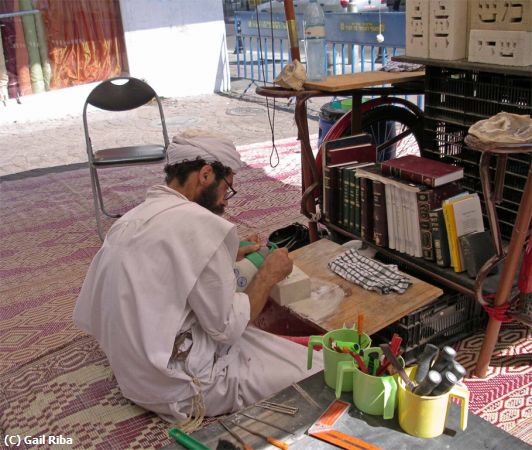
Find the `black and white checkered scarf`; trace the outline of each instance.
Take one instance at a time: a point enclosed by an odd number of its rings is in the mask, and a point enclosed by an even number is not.
[[[366,289],[376,291],[382,294],[387,294],[393,291],[402,294],[412,284],[411,280],[398,270],[397,265],[387,265],[373,259],[360,255],[356,249],[350,249],[329,262],[328,266],[332,271],[345,279]]]

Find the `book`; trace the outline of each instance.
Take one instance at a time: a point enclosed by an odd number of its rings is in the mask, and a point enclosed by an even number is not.
[[[371,179],[361,177],[360,182],[360,193],[361,199],[360,203],[361,227],[361,238],[368,241],[371,241],[373,234],[373,206],[372,183]]]
[[[323,169],[323,176],[322,191],[323,189],[322,209],[323,215],[330,223],[337,224],[339,218],[340,210],[342,206],[342,199],[340,196],[343,189],[340,182],[340,169],[344,166],[353,164],[352,162],[334,167],[324,166]]]
[[[355,135],[343,137],[326,141],[323,143],[325,150],[332,150],[340,148],[347,147],[369,144],[374,143],[371,135],[367,133],[360,133]]]
[[[384,185],[385,191],[386,211],[388,234],[388,248],[392,249],[396,249],[396,238],[395,236],[397,224],[395,222],[395,216],[393,212],[393,194],[393,185]]]
[[[461,191],[460,185],[456,182],[452,182],[435,188],[424,188],[417,193],[417,208],[418,206],[422,250],[422,254],[425,259],[434,261],[435,259],[429,211],[441,207],[442,201],[457,194]]]
[[[464,192],[443,201],[442,206],[446,230],[450,256],[450,265],[454,268],[456,272],[460,272],[458,242],[456,234],[456,226],[454,216],[454,212],[452,208],[451,203],[470,194],[468,192]]]
[[[463,257],[463,263],[469,277],[475,278],[486,261],[496,254],[496,253],[490,231],[483,231],[466,234],[459,237],[459,243]]]
[[[356,170],[358,177],[379,181],[386,186],[391,185],[395,186],[395,202],[392,201],[393,212],[397,217],[393,222],[387,223],[388,235],[395,232],[396,250],[418,257],[422,257],[419,221],[419,217],[417,205],[416,194],[423,186],[411,183],[405,180],[383,175],[379,164],[375,164],[367,167],[361,168]],[[390,226],[397,224],[395,230],[390,230]],[[388,212],[383,210],[382,214],[387,218]],[[385,208],[387,202],[383,202]],[[400,245],[398,248],[398,241]]]
[[[356,235],[361,236],[360,209],[360,178],[356,176],[356,171],[354,175],[355,177],[354,181],[355,183],[354,202],[355,200],[354,209],[354,231]]]
[[[349,179],[349,188],[350,190],[348,198],[350,211],[349,212],[349,221],[348,219],[349,226],[348,230],[360,236],[361,232],[360,227],[361,223],[360,221],[361,217],[360,212],[360,180],[356,175],[356,169],[364,167],[371,166],[375,163],[369,162],[365,162],[348,166],[347,171]]]
[[[450,267],[450,254],[448,242],[447,233],[442,207],[440,207],[429,211],[429,215],[432,235],[434,254],[437,265],[443,267]]]
[[[388,230],[386,206],[385,188],[385,184],[378,180],[372,180],[373,202],[373,239],[376,245],[384,247],[388,247]]]
[[[479,196],[477,192],[459,199],[451,204],[453,209],[456,230],[456,234],[460,265],[460,269],[463,271],[466,269],[463,263],[463,255],[459,243],[459,238],[467,234],[485,231],[481,205]]]
[[[348,167],[347,171],[349,182],[349,193],[348,198],[349,208],[348,223],[347,230],[354,233],[354,226],[355,204],[355,171],[353,167]]]
[[[466,194],[460,194],[444,201],[442,205],[446,224],[451,258],[451,264],[456,272],[462,272],[466,270],[462,262],[463,256],[461,253],[459,243],[459,237],[472,232],[484,231],[484,227],[481,207],[478,193]]]
[[[437,187],[463,178],[464,173],[462,167],[457,166],[439,161],[414,155],[407,155],[398,158],[382,162],[382,173],[386,175],[390,175],[410,181],[426,185],[430,187]]]
[[[403,231],[405,226],[401,208],[401,197],[399,189],[395,185],[391,184],[387,184],[386,189],[390,188],[391,192],[392,208],[392,213],[393,217],[392,222],[389,222],[389,228],[388,233],[394,235],[395,243],[395,249],[400,252],[404,253],[406,250],[404,235]],[[394,224],[395,229],[391,229],[390,225]]]
[[[370,135],[362,132],[361,134],[324,142],[322,145],[324,156],[323,161],[326,166],[332,167],[349,162],[376,162],[376,148]]]
[[[349,230],[350,223],[354,223],[352,218],[353,212],[351,205],[351,197],[354,195],[351,191],[353,184],[351,180],[352,176],[352,169],[366,163],[355,163],[342,166],[339,168],[340,172],[340,176],[339,183],[341,191],[339,194],[342,198],[342,205],[341,203],[338,219],[338,224],[346,230]]]

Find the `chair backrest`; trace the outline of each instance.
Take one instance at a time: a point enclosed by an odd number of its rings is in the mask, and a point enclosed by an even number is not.
[[[158,96],[148,84],[141,80],[131,77],[116,77],[104,81],[95,87],[89,95],[86,101],[89,104],[100,109],[111,111],[124,111],[137,108],[147,103]]]
[[[165,148],[169,146],[169,141],[162,104],[154,89],[145,82],[134,77],[120,76],[103,81],[94,88],[90,93],[85,102],[83,110],[83,123],[89,161],[93,160],[92,146],[89,131],[87,116],[87,107],[90,105],[103,110],[112,111],[126,111],[140,107],[155,99],[157,103],[159,111]]]

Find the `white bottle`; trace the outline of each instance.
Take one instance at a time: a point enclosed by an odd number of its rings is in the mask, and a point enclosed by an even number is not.
[[[327,78],[326,55],[325,22],[325,18],[323,10],[320,4],[315,0],[310,0],[310,3],[307,5],[303,19],[304,32],[305,38],[306,63],[307,79],[313,81],[325,80]]]

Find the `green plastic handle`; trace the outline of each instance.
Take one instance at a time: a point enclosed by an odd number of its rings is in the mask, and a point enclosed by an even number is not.
[[[168,431],[170,437],[174,439],[186,448],[190,450],[210,450],[210,448],[200,442],[196,440],[186,433],[177,428],[173,428]]]
[[[336,399],[340,398],[342,391],[344,372],[347,372],[353,374],[354,372],[354,365],[352,361],[339,361],[337,364],[337,374],[335,390]]]
[[[393,377],[385,376],[381,378],[384,388],[384,398],[383,419],[392,419],[394,416],[395,406],[397,395],[397,386],[396,382]]]
[[[309,370],[312,368],[313,354],[313,349],[314,347],[319,345],[323,345],[323,341],[322,336],[311,336],[309,337],[307,360],[307,370]]]

